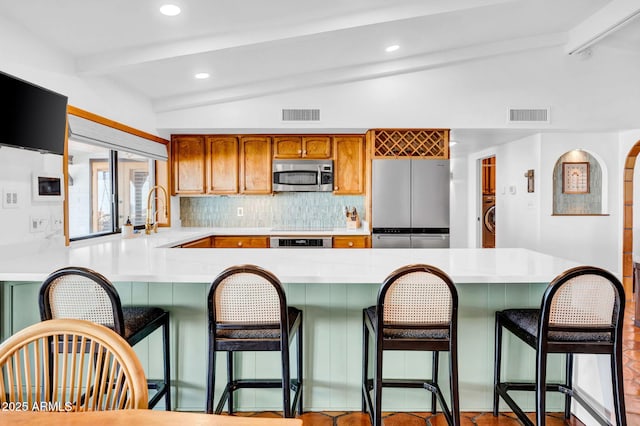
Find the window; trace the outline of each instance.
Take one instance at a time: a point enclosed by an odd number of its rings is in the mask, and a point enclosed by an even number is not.
[[[153,167],[153,160],[137,154],[113,150],[69,139],[69,163],[68,167],[69,179],[68,195],[69,203],[69,234],[70,240],[117,232],[129,218],[134,226],[143,227],[146,219],[146,196],[153,183],[151,180]]]
[[[114,122],[70,106],[68,115],[69,129],[67,152],[68,164],[67,213],[69,228],[68,237],[70,241],[99,236],[119,232],[128,219],[138,229],[144,228],[147,215],[147,202],[150,189],[156,185],[156,176],[162,186],[166,186],[168,178],[166,141],[162,139]],[[157,196],[151,199],[150,219],[154,222],[169,224],[168,200]]]

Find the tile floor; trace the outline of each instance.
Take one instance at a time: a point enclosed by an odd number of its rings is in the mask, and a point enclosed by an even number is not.
[[[624,380],[626,411],[628,426],[640,426],[640,328],[633,325],[635,303],[629,301],[625,312],[624,343],[623,359],[624,363]],[[369,416],[361,412],[308,412],[300,416],[305,426],[370,426]],[[427,413],[384,413],[384,426],[443,426],[447,424],[442,414],[434,415]],[[462,426],[517,426],[521,424],[512,413],[504,413],[496,418],[490,413],[462,412]],[[554,426],[567,425],[574,426],[585,426],[582,422],[574,418],[565,423],[562,413],[547,415],[547,426]],[[282,413],[272,412],[261,412],[257,413],[237,413],[243,416],[280,417]],[[535,422],[535,416],[531,413],[530,418]]]

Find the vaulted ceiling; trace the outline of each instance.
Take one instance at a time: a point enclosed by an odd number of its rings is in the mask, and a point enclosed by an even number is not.
[[[568,54],[580,54],[597,42],[640,53],[640,25],[633,20],[640,12],[640,2],[633,0],[328,0],[319,1],[287,0],[55,0],[21,0],[0,3],[0,14],[73,57],[78,75],[106,77],[149,98],[156,111],[169,111],[314,87],[404,73],[466,61],[554,46],[560,47]],[[183,12],[173,18],[159,14],[159,6],[170,2],[179,6]],[[210,73],[209,79],[198,80],[193,76],[200,72]],[[400,46],[394,53],[384,51],[390,45]]]

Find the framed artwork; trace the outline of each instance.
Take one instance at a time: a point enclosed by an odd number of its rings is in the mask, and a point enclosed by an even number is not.
[[[589,162],[562,162],[562,192],[566,194],[585,194],[590,192],[589,183]]]

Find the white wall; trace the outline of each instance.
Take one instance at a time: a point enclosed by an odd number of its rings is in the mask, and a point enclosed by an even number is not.
[[[63,219],[63,209],[61,201],[34,201],[32,195],[32,174],[40,172],[60,173],[62,166],[62,157],[58,155],[46,154],[9,147],[1,146],[0,151],[0,193],[4,199],[0,206],[0,255],[6,250],[12,254],[21,253],[41,244],[53,244],[62,247],[64,242],[61,225],[54,225]],[[17,194],[17,205],[7,205],[4,201],[7,192]],[[38,228],[37,232],[32,232],[29,224],[33,219],[41,222],[42,227]]]
[[[617,274],[621,273],[621,233],[620,222],[622,204],[621,191],[622,186],[617,133],[585,133],[564,132],[560,133],[542,133],[496,147],[496,238],[496,247],[523,247],[605,268]],[[606,215],[594,216],[552,216],[553,190],[553,169],[559,157],[574,149],[583,149],[595,156],[600,162],[606,177],[603,181],[606,202],[604,208]],[[535,169],[535,193],[527,193],[527,180],[523,174],[529,169]],[[474,206],[468,207],[469,215],[473,214]],[[475,154],[469,158],[480,158]]]
[[[541,135],[534,136],[518,140],[498,147],[496,153],[496,247],[524,247],[534,250],[540,250],[540,204],[541,194],[548,192],[550,187],[541,186],[541,171],[540,161]],[[528,169],[534,169],[534,193],[527,192],[527,179],[524,175]]]
[[[70,104],[156,135],[155,115],[152,111],[150,101],[131,90],[116,85],[100,78],[81,77],[75,73],[73,60],[64,53],[35,38],[28,32],[0,16],[0,70],[68,96]],[[55,244],[63,246],[64,242],[59,231],[50,228],[50,224],[41,232],[34,233],[29,231],[29,221],[32,217],[49,219],[62,216],[62,203],[34,203],[31,199],[31,174],[45,169],[62,174],[62,156],[46,155],[2,146],[0,150],[0,193],[17,190],[19,197],[18,208],[3,208],[0,203],[0,252],[8,250],[15,254],[18,249],[27,251],[39,244]]]
[[[619,158],[621,154],[618,145],[618,134],[613,133],[558,133],[542,135],[541,163],[542,167],[541,186],[545,190],[542,194],[540,222],[541,236],[540,249],[547,253],[576,260],[583,263],[606,268],[621,277],[621,229],[620,222],[623,201],[621,197],[622,182]],[[603,171],[603,209],[609,215],[601,216],[552,216],[552,185],[553,169],[558,158],[571,149],[584,149],[598,159]]]

